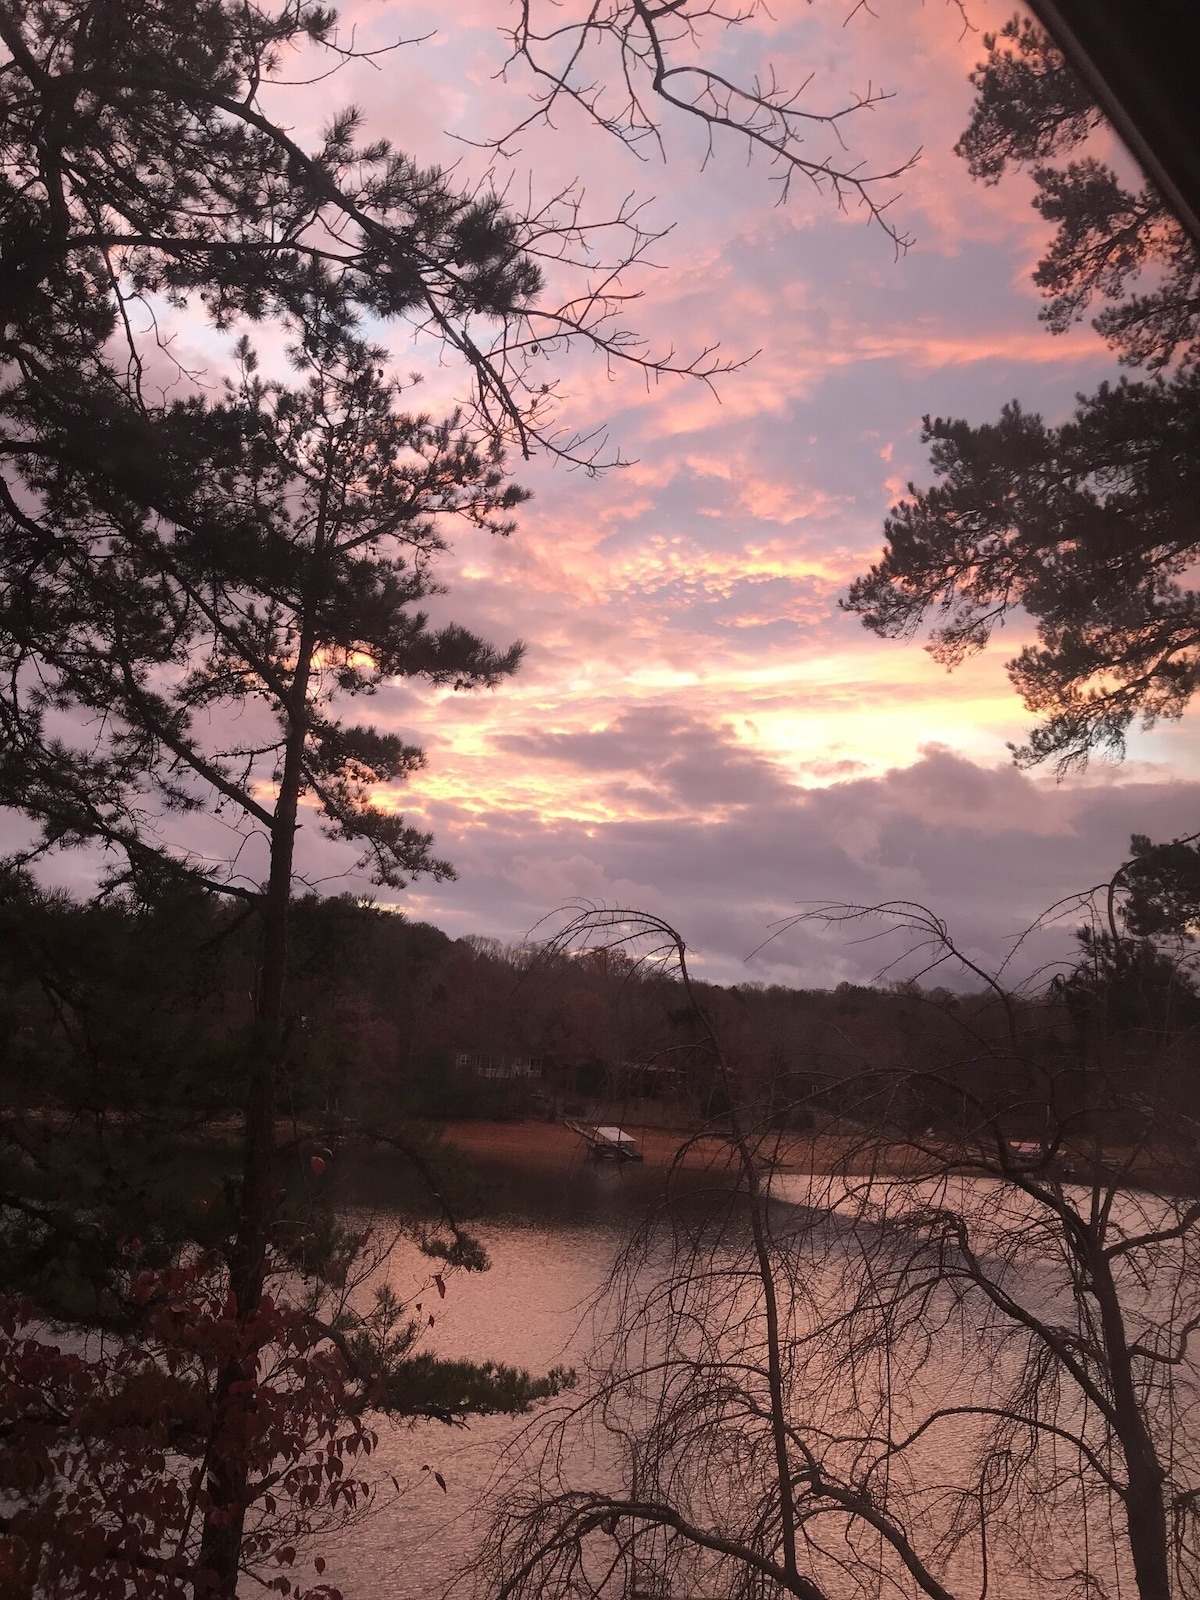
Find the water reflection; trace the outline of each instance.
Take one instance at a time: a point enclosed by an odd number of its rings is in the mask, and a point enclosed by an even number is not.
[[[560,1168],[486,1157],[476,1162],[474,1229],[494,1263],[486,1275],[454,1274],[429,1336],[430,1347],[447,1357],[504,1362],[538,1372],[562,1365],[583,1366],[605,1329],[594,1301],[630,1233],[662,1199],[665,1173],[652,1167],[596,1165],[582,1159]],[[428,1422],[406,1428],[384,1425],[375,1470],[379,1488],[376,1506],[357,1527],[320,1545],[349,1600],[425,1600],[466,1591],[456,1574],[471,1562],[486,1496],[500,1481],[513,1445],[537,1423],[535,1419],[483,1418],[455,1431]],[[841,1274],[859,1271],[861,1251],[872,1252],[873,1225],[838,1214],[848,1192],[845,1181],[792,1174],[776,1183],[784,1235],[795,1225],[798,1263],[812,1274],[803,1285],[804,1296],[834,1293]],[[933,1365],[909,1375],[911,1389],[894,1400],[900,1410],[933,1404],[975,1381],[976,1349],[970,1326],[951,1319]],[[973,1432],[965,1423],[913,1451],[912,1465],[935,1485],[956,1482],[969,1469]],[[343,1176],[345,1204],[374,1207],[382,1227],[399,1225],[393,1166],[367,1163]],[[730,1178],[725,1172],[692,1168],[675,1174],[671,1186],[702,1214],[707,1196],[728,1208]],[[974,1204],[1002,1236],[1007,1226],[1006,1195],[986,1181],[965,1179],[953,1196],[968,1213]],[[385,1266],[388,1279],[405,1301],[428,1275],[429,1265],[410,1242],[402,1242]],[[603,1482],[614,1466],[603,1454],[612,1441],[593,1436],[574,1439],[569,1460],[579,1479]],[[1043,1263],[1022,1266],[1022,1293],[1049,1309],[1061,1287]],[[948,1575],[970,1593],[980,1585],[965,1545],[957,1561],[948,1554]],[[1001,1585],[1006,1600],[1028,1600],[1038,1590],[1028,1577],[1005,1573]],[[709,1261],[723,1252],[721,1228],[699,1242]],[[853,1403],[838,1381],[824,1396],[833,1410]],[[1074,1561],[1072,1530],[1065,1529],[1056,1555]],[[736,1256],[737,1214],[725,1238]],[[839,1250],[841,1237],[854,1238],[848,1258]],[[818,1216],[824,1219],[815,1230],[805,1225]]]
[[[461,1157],[450,1147],[445,1156],[447,1195],[457,1213],[470,1220],[624,1228],[639,1222],[662,1198],[666,1176],[661,1166],[593,1161],[582,1152],[566,1162],[522,1161],[506,1155]],[[399,1154],[371,1151],[338,1163],[331,1177],[337,1202],[347,1207],[375,1207],[396,1212],[431,1213],[429,1193]],[[671,1179],[672,1195],[683,1196],[728,1191],[734,1181],[724,1169],[693,1166],[680,1169]]]
[[[445,1299],[435,1301],[436,1320],[426,1346],[445,1357],[503,1362],[540,1373],[554,1366],[581,1365],[596,1343],[591,1305],[629,1233],[662,1198],[665,1174],[649,1165],[595,1163],[582,1156],[563,1167],[476,1157],[453,1175],[454,1196],[493,1262],[487,1274],[451,1274]],[[399,1426],[383,1422],[375,1464],[376,1504],[354,1527],[313,1544],[350,1600],[430,1600],[451,1592],[478,1536],[481,1501],[502,1466],[505,1451],[530,1425],[530,1418],[490,1417],[456,1430],[432,1423]],[[374,1154],[338,1165],[338,1201],[349,1209],[372,1215],[378,1236],[400,1231],[405,1217],[420,1200],[399,1159]],[[412,1244],[401,1238],[385,1268],[387,1279],[406,1301],[428,1276],[429,1265]],[[677,1192],[698,1198],[728,1185],[725,1176],[693,1168],[676,1176]],[[432,1475],[435,1468],[447,1483],[443,1492]]]
[[[374,1473],[378,1486],[375,1508],[356,1528],[321,1545],[332,1569],[343,1576],[347,1600],[430,1600],[450,1591],[450,1575],[461,1566],[477,1536],[476,1517],[484,1494],[500,1466],[503,1453],[528,1424],[528,1418],[478,1418],[460,1430],[429,1422],[406,1426],[383,1423]],[[595,1340],[588,1304],[606,1276],[624,1235],[619,1226],[571,1225],[515,1218],[481,1224],[475,1229],[493,1261],[487,1274],[451,1276],[428,1346],[446,1357],[497,1360],[539,1373],[557,1365],[580,1365]],[[398,1292],[409,1295],[427,1267],[411,1248],[401,1245],[386,1269]],[[443,1492],[427,1469],[437,1469],[446,1482]]]

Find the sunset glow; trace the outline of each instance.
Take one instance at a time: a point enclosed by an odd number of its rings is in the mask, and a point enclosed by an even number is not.
[[[894,95],[855,126],[864,157],[883,167],[923,150],[894,208],[916,243],[898,260],[882,233],[809,191],[778,207],[769,173],[724,147],[703,172],[695,129],[666,123],[666,165],[644,165],[585,125],[524,139],[513,182],[529,165],[540,193],[579,176],[598,211],[630,191],[649,198],[653,224],[673,228],[638,281],[628,320],[658,348],[716,345],[749,363],[716,385],[655,383],[574,355],[546,373],[562,381],[564,422],[583,432],[600,427],[631,464],[593,480],[538,459],[515,464],[515,476],[535,492],[509,541],[459,531],[436,617],[462,621],[500,644],[520,635],[530,646],[522,673],[498,692],[470,697],[401,686],[381,692],[369,714],[426,746],[430,762],[410,785],[378,799],[432,829],[461,874],[453,886],[412,885],[400,903],[452,930],[517,938],[564,899],[639,896],[677,918],[712,970],[734,975],[772,917],[809,895],[873,899],[898,891],[961,911],[989,958],[1049,901],[1113,868],[1132,828],[1166,828],[1193,803],[1200,761],[1190,724],[1137,738],[1131,763],[1058,789],[1051,774],[1017,775],[1006,750],[1029,726],[1002,668],[1028,638],[1017,620],[988,651],[949,676],[919,646],[878,641],[837,608],[838,597],[877,555],[887,508],[930,472],[918,436],[923,412],[990,418],[1012,396],[1057,418],[1114,363],[1087,325],[1060,339],[1042,330],[1029,272],[1045,235],[1019,176],[990,189],[972,183],[951,147],[965,123],[982,32],[1007,18],[1008,3],[970,1],[968,33],[956,6],[899,0],[878,15],[790,3],[734,42],[739,62],[770,58],[827,97],[873,82]],[[362,44],[437,29],[435,41],[338,76],[318,91],[324,106],[354,98],[379,130],[425,159],[483,160],[442,136],[484,137],[513,118],[523,85],[495,81],[502,53],[491,6],[459,6],[455,21],[401,4],[352,7]],[[781,952],[773,974],[794,982],[869,967],[871,957],[810,946]],[[453,398],[445,371],[433,370],[421,403]]]
[[[1130,762],[1057,787],[1052,773],[1015,773],[1007,749],[1030,725],[1003,669],[1030,636],[1014,618],[985,653],[949,675],[916,642],[880,642],[837,606],[850,581],[877,557],[888,507],[931,475],[919,432],[923,413],[990,420],[1011,397],[1055,420],[1116,364],[1086,323],[1058,338],[1041,328],[1030,272],[1046,237],[1020,175],[989,188],[973,183],[951,148],[966,122],[982,33],[1007,19],[1011,0],[968,0],[969,30],[957,4],[896,0],[873,13],[835,0],[786,0],[754,27],[715,41],[742,70],[774,63],[822,103],[841,103],[873,83],[892,96],[845,127],[855,155],[882,171],[923,153],[898,183],[893,218],[915,241],[898,256],[883,231],[810,189],[795,188],[783,206],[769,170],[719,140],[708,163],[696,127],[664,121],[665,161],[641,161],[580,118],[523,136],[510,168],[470,144],[513,125],[529,106],[518,69],[504,83],[496,6],[467,0],[451,9],[359,0],[343,9],[361,50],[431,34],[430,40],[273,93],[285,121],[310,138],[337,105],[360,104],[367,128],[424,161],[458,161],[464,181],[487,173],[540,200],[578,178],[590,216],[606,215],[631,193],[646,201],[646,226],[668,230],[630,282],[627,320],[656,352],[717,348],[740,367],[715,383],[648,381],[638,367],[610,368],[579,350],[546,354],[546,382],[559,385],[563,427],[602,434],[628,463],[594,478],[538,458],[509,464],[533,495],[508,540],[454,527],[432,620],[461,622],[500,646],[523,637],[529,652],[516,679],[476,697],[400,683],[361,703],[360,715],[427,748],[428,766],[407,786],[376,797],[432,831],[461,874],[456,884],[412,884],[397,903],[454,931],[518,939],[563,899],[640,900],[675,918],[710,972],[808,982],[872,972],[873,955],[812,942],[778,947],[750,973],[740,965],[772,919],[811,896],[872,901],[899,892],[964,917],[965,935],[988,961],[1049,902],[1112,871],[1132,831],[1181,832],[1200,792],[1200,749],[1192,720],[1133,739]],[[424,372],[413,402],[435,413],[454,403],[462,376],[403,331],[382,328],[401,372]],[[312,827],[300,839],[304,872],[323,888],[371,889]],[[229,352],[210,328],[179,327],[180,356],[213,373]]]

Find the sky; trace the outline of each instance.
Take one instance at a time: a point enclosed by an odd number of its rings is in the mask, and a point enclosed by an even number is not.
[[[398,683],[369,704],[369,718],[425,746],[429,765],[401,791],[378,797],[433,833],[460,877],[378,897],[449,931],[519,941],[572,902],[631,905],[669,918],[693,948],[700,971],[722,981],[824,985],[875,978],[899,951],[795,915],[822,902],[921,901],[939,913],[969,956],[992,970],[1045,907],[1110,875],[1134,831],[1170,837],[1194,826],[1200,793],[1196,718],[1134,737],[1123,767],[1098,763],[1070,783],[1013,769],[1007,748],[1030,724],[1003,671],[1029,634],[1015,618],[984,654],[948,675],[917,643],[882,641],[837,607],[850,581],[879,556],[884,516],[910,480],[931,481],[920,430],[923,413],[989,420],[1012,397],[1058,421],[1080,391],[1115,373],[1115,361],[1085,324],[1060,338],[1043,330],[1029,274],[1047,236],[1020,175],[989,189],[972,182],[952,148],[967,119],[982,33],[1007,19],[1012,1],[879,0],[872,10],[848,0],[776,0],[772,16],[705,44],[720,65],[747,75],[768,65],[824,109],[875,88],[890,95],[843,126],[854,157],[881,171],[921,156],[896,183],[890,217],[914,242],[899,256],[883,229],[800,183],[782,205],[770,169],[731,140],[706,153],[696,125],[664,115],[664,154],[639,160],[577,114],[525,135],[503,175],[514,199],[578,182],[593,217],[634,193],[665,236],[629,287],[628,324],[662,348],[754,358],[710,388],[690,380],[647,382],[579,353],[555,364],[567,427],[603,430],[631,464],[592,478],[542,457],[511,464],[533,495],[510,538],[457,534],[435,614],[529,648],[520,675],[496,691],[467,696]],[[281,113],[304,135],[347,100],[362,106],[367,128],[428,161],[459,161],[466,180],[489,160],[474,145],[527,115],[529,86],[517,69],[502,80],[504,0],[453,0],[448,4],[352,0],[342,13],[360,48],[429,36],[322,81],[276,91]],[[314,825],[301,835],[303,870],[326,891],[371,891]],[[1014,972],[1065,955],[1071,918],[1020,948]],[[452,400],[457,373],[432,366],[423,404]],[[402,369],[428,356],[394,331],[391,346]]]

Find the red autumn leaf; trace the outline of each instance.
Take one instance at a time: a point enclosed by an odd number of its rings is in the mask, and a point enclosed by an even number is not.
[[[310,1159],[310,1167],[314,1174],[318,1176],[323,1174],[326,1167],[326,1163],[324,1159],[317,1155],[313,1155]]]

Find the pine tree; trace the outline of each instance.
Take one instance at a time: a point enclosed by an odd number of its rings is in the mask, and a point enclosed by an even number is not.
[[[255,1500],[255,1459],[229,1443],[241,1436],[228,1415],[259,1400],[258,1374],[280,1301],[267,1284],[282,1269],[276,1129],[278,1086],[287,1055],[285,993],[295,837],[305,806],[334,836],[359,842],[378,879],[396,887],[412,872],[451,873],[431,852],[431,838],[375,804],[372,794],[420,765],[421,751],[393,734],[338,719],[336,702],[372,693],[381,682],[416,675],[465,688],[496,683],[516,669],[521,646],[496,651],[460,627],[431,628],[417,605],[437,588],[433,569],[453,515],[503,533],[521,492],[505,482],[498,451],[479,452],[456,425],[402,412],[375,350],[339,332],[303,363],[305,382],[291,387],[261,381],[249,345],[240,346],[240,377],[218,405],[183,404],[171,423],[204,439],[204,475],[169,521],[89,497],[73,462],[56,459],[39,480],[44,517],[54,519],[57,536],[51,561],[27,528],[4,548],[7,571],[21,579],[8,636],[22,661],[37,660],[41,692],[31,697],[11,678],[8,801],[42,822],[44,846],[99,837],[127,849],[113,880],[152,902],[173,882],[192,881],[251,897],[261,930],[252,1024],[242,1052],[244,1141],[235,1220],[221,1251],[234,1316],[255,1338],[216,1339],[217,1365],[196,1572],[213,1574],[213,1593],[231,1594],[247,1552],[245,1516]],[[237,858],[223,870],[173,851],[160,819],[191,810],[221,811],[238,830],[267,836],[267,882],[262,893],[240,881]],[[74,746],[46,731],[49,707],[89,729],[89,744]],[[199,1284],[198,1318],[214,1291]],[[229,714],[244,735],[230,748]]]
[[[717,357],[657,357],[618,320],[626,289],[619,276],[651,243],[632,206],[611,220],[617,256],[559,305],[545,300],[542,264],[591,267],[596,226],[570,194],[533,215],[514,211],[488,184],[472,190],[363,133],[357,111],[343,111],[308,148],[271,116],[269,88],[303,49],[333,66],[351,56],[331,9],[305,0],[262,6],[246,0],[0,0],[0,800],[40,826],[27,866],[49,851],[91,844],[108,853],[109,885],[148,907],[197,890],[241,901],[260,930],[251,1027],[240,1056],[244,1154],[228,1237],[205,1238],[203,1260],[99,1262],[95,1270],[131,1307],[129,1361],[91,1376],[115,1409],[84,1451],[121,1479],[120,1412],[126,1385],[175,1362],[192,1321],[205,1335],[190,1381],[209,1406],[196,1479],[183,1497],[125,1506],[145,1536],[108,1543],[95,1498],[78,1484],[80,1437],[65,1425],[58,1452],[36,1458],[76,1486],[78,1551],[115,1564],[103,1580],[115,1594],[127,1577],[146,1593],[232,1593],[253,1548],[244,1522],[265,1458],[244,1447],[271,1347],[303,1390],[318,1360],[343,1364],[295,1436],[327,1442],[355,1421],[403,1345],[384,1317],[368,1382],[359,1352],[268,1287],[290,1263],[277,1200],[276,1089],[287,1048],[285,986],[295,833],[310,817],[357,846],[381,883],[450,871],[427,838],[371,798],[421,763],[419,747],[345,714],[344,703],[405,675],[467,688],[496,684],[517,667],[519,646],[493,648],[461,627],[431,627],[421,610],[453,520],[503,533],[522,494],[505,481],[503,448],[541,445],[592,467],[598,446],[557,434],[545,357],[577,340],[657,374],[719,372]],[[877,178],[834,154],[812,160],[807,140],[818,123],[836,139],[851,107],[812,117],[768,76],[744,91],[693,61],[663,70],[711,8],[674,4],[659,13],[620,3],[601,32],[620,51],[622,91],[639,84],[625,118],[610,119],[576,77],[578,53],[536,116],[571,94],[607,129],[634,143],[652,129],[653,96],[741,134],[782,166],[861,204],[891,232]],[[173,348],[158,332],[163,309],[196,314],[229,339],[266,323],[299,369],[289,386],[264,381],[245,342],[234,387],[216,398],[179,366],[163,394]],[[465,413],[439,421],[407,412],[364,327],[400,323],[438,339],[470,380]],[[174,818],[203,811],[266,841],[265,884],[173,841]],[[46,1351],[23,1337],[29,1307],[3,1321],[18,1392]],[[512,38],[545,86],[544,39],[526,6]],[[455,1376],[467,1407],[489,1394],[522,1404],[529,1387]],[[154,1433],[135,1470],[149,1473],[179,1442]],[[100,1577],[73,1557],[62,1584],[100,1594]],[[48,1371],[66,1406],[85,1376],[69,1364]],[[35,1494],[43,1530],[55,1533],[57,1503]],[[41,1546],[13,1567],[36,1586]],[[291,1449],[286,1403],[270,1448]],[[180,1540],[166,1565],[154,1528]],[[55,1225],[44,1215],[29,1223],[44,1245]]]
[[[271,15],[245,6],[149,4],[128,7],[43,5],[0,12],[5,97],[0,132],[0,261],[4,284],[0,632],[6,667],[0,797],[41,824],[40,850],[100,841],[113,859],[112,880],[151,900],[188,877],[251,902],[261,927],[253,1022],[242,1056],[244,1142],[231,1229],[212,1259],[216,1280],[196,1285],[198,1322],[228,1294],[233,1322],[215,1337],[202,1381],[214,1385],[189,1583],[229,1596],[247,1558],[245,1516],[258,1491],[236,1416],[259,1403],[268,1346],[286,1338],[268,1282],[281,1269],[275,1122],[277,1085],[286,1047],[284,991],[295,835],[306,805],[335,835],[360,842],[379,880],[398,885],[412,872],[449,873],[424,834],[376,806],[370,793],[420,765],[419,747],[336,714],[334,703],[406,674],[468,687],[498,682],[517,666],[519,647],[496,651],[460,627],[431,628],[421,611],[450,518],[503,532],[521,493],[506,483],[499,442],[404,410],[377,351],[354,333],[361,315],[426,317],[462,341],[473,317],[502,321],[537,294],[541,274],[518,244],[519,227],[492,196],[467,197],[382,144],[362,146],[353,113],[335,120],[318,152],[305,154],[256,104],[256,86],[278,52],[300,38],[333,44],[333,13],[297,4]],[[224,396],[165,400],[150,388],[135,323],[160,298],[202,305],[219,328],[269,317],[289,332],[300,377],[291,387],[262,382],[243,343],[239,380]],[[167,827],[176,813],[211,810],[268,840],[265,888],[173,847]],[[240,710],[250,740],[223,740],[219,713]],[[483,411],[497,398],[486,357],[478,357]],[[132,1347],[152,1336],[142,1317]]]
[[[1200,546],[1195,510],[1200,429],[1200,377],[1193,370],[1168,381],[1109,384],[1081,400],[1072,420],[1056,428],[1012,402],[997,423],[975,426],[960,420],[926,418],[923,434],[941,482],[926,491],[910,485],[910,498],[894,509],[884,525],[887,545],[880,561],[852,586],[847,603],[871,629],[887,637],[910,637],[932,613],[931,653],[950,668],[984,646],[1009,609],[1019,603],[1037,625],[1038,640],[1008,664],[1009,676],[1027,707],[1045,718],[1015,755],[1022,765],[1052,760],[1061,771],[1083,764],[1096,749],[1122,755],[1129,726],[1180,717],[1200,682],[1200,597],[1190,580]]]
[[[951,667],[984,645],[1011,609],[1019,604],[1036,622],[1039,642],[1008,664],[1009,675],[1028,708],[1044,719],[1016,755],[1024,764],[1052,760],[1061,770],[1082,764],[1098,749],[1120,756],[1130,725],[1180,717],[1200,682],[1200,601],[1190,578],[1200,549],[1194,462],[1200,430],[1200,256],[1153,189],[1132,190],[1087,152],[1056,166],[1084,146],[1102,118],[1060,54],[1034,24],[1016,19],[984,41],[989,54],[972,77],[978,94],[971,122],[958,147],[976,178],[996,183],[1011,166],[1033,165],[1037,210],[1058,228],[1034,278],[1049,299],[1042,318],[1061,334],[1097,300],[1103,303],[1094,324],[1126,364],[1146,367],[1153,379],[1105,386],[1081,399],[1073,420],[1054,428],[1013,402],[994,425],[926,417],[924,434],[940,484],[910,494],[886,519],[884,557],[852,587],[845,605],[883,637],[911,637],[933,617],[932,652]]]

